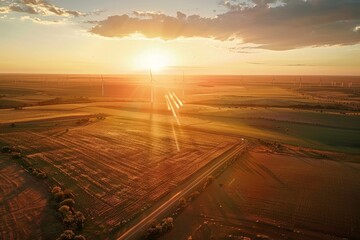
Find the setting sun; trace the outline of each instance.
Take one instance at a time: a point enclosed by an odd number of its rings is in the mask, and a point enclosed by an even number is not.
[[[165,68],[171,66],[173,63],[173,59],[171,55],[167,52],[158,50],[150,50],[138,56],[135,60],[134,66],[135,64],[136,68],[138,68],[142,70],[146,69],[150,69],[153,71],[160,71]]]

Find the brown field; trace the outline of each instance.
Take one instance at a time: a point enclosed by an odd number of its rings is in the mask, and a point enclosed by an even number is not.
[[[1,133],[0,141],[12,146],[17,146],[31,161],[35,166],[44,169],[58,185],[71,189],[74,193],[80,209],[87,214],[89,221],[84,234],[91,235],[110,234],[113,227],[145,209],[185,179],[214,158],[227,150],[236,143],[236,139],[218,135],[190,130],[173,125],[171,117],[121,111],[110,108],[103,108],[104,112],[113,114],[103,121],[95,120],[80,126],[75,124],[76,120],[84,117],[83,113],[77,117],[63,115],[62,105],[57,105],[52,110],[56,110],[56,118],[48,119],[43,116],[29,121],[19,116],[16,128]],[[50,110],[39,107],[29,115],[36,116],[41,112]],[[89,112],[99,107],[89,108]],[[70,132],[64,131],[70,127]]]
[[[48,203],[48,193],[46,187],[38,182],[18,165],[5,157],[0,156],[0,214],[1,218],[0,223],[0,239],[38,239],[43,238],[48,239],[58,233],[58,229],[62,226],[54,216],[53,212]]]
[[[342,154],[336,154],[325,152],[315,152],[305,148],[299,153],[297,149],[291,147],[282,152],[276,152],[258,143],[247,155],[235,163],[212,184],[207,191],[191,204],[176,221],[174,229],[162,239],[187,239],[190,235],[194,239],[208,239],[212,236],[217,239],[360,239],[360,209],[358,205],[360,198],[360,164],[347,161],[359,162],[359,156],[349,156]],[[319,154],[326,154],[328,159],[323,159]]]
[[[2,216],[0,224],[3,239],[35,239],[39,236],[53,240],[63,231],[55,210],[49,203],[49,187],[59,185],[74,192],[77,208],[84,213],[87,219],[83,234],[90,239],[112,239],[122,227],[121,223],[133,219],[207,164],[239,142],[242,137],[249,139],[253,148],[250,152],[231,166],[193,203],[175,220],[175,228],[165,239],[187,239],[191,234],[198,239],[208,239],[209,230],[216,240],[230,234],[239,237],[282,239],[335,239],[344,237],[354,239],[359,238],[360,214],[359,209],[360,175],[359,158],[360,148],[359,101],[360,79],[351,77],[323,77],[324,84],[336,81],[353,82],[352,88],[319,86],[317,77],[303,78],[301,88],[295,76],[280,77],[242,76],[187,76],[183,97],[179,76],[158,76],[157,101],[152,108],[148,102],[149,92],[146,76],[105,76],[105,96],[101,98],[101,81],[98,76],[72,75],[1,75],[0,87],[0,147],[9,145],[20,149],[34,167],[44,169],[50,178],[41,181],[22,170],[18,163],[1,153],[0,184],[0,207]],[[167,109],[163,95],[167,88],[175,92],[186,103],[179,111],[179,124]],[[273,142],[280,143],[281,149],[271,148]],[[42,225],[48,218],[51,228]],[[204,221],[208,222],[207,230],[203,234]],[[98,119],[99,113],[107,118]]]

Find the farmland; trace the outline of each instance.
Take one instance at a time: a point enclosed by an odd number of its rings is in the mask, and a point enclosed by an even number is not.
[[[25,236],[30,239],[38,239],[42,237],[47,238],[54,236],[57,232],[57,228],[61,227],[52,213],[52,209],[48,205],[47,189],[35,180],[19,166],[14,162],[10,161],[6,158],[0,156],[0,164],[1,168],[0,172],[1,182],[0,180],[1,199],[0,212],[1,216],[0,233],[1,239],[21,239]],[[50,227],[44,227],[48,225]]]
[[[12,146],[17,146],[29,159],[35,167],[44,169],[56,184],[70,189],[74,192],[77,204],[83,212],[87,212],[88,224],[84,233],[88,236],[99,236],[112,233],[112,229],[148,207],[157,200],[168,193],[171,189],[221,153],[227,150],[237,142],[235,138],[225,137],[188,130],[172,125],[169,116],[161,117],[144,114],[102,109],[108,114],[113,113],[104,121],[94,120],[83,125],[76,124],[76,119],[83,119],[85,115],[65,116],[60,105],[55,107],[57,114],[53,113],[56,119],[39,118],[16,123],[16,127],[8,133],[2,132],[0,141]],[[50,111],[40,108],[36,110],[31,115],[36,116],[38,111]],[[99,110],[99,107],[90,107],[88,111]],[[153,118],[150,122],[148,118]]]
[[[5,181],[0,184],[1,201],[0,209],[7,214],[0,222],[2,239],[25,239],[40,236],[55,238],[62,232],[55,209],[49,208],[50,188],[57,186],[71,190],[75,197],[77,209],[84,213],[87,219],[85,228],[80,232],[91,239],[114,239],[118,232],[143,212],[168,195],[179,185],[213,160],[238,144],[244,138],[249,139],[253,147],[250,152],[231,166],[193,203],[175,220],[175,229],[164,238],[173,239],[175,235],[187,239],[204,221],[214,224],[224,225],[216,240],[228,234],[253,237],[260,234],[275,239],[286,231],[292,231],[290,238],[303,239],[301,233],[309,231],[308,239],[325,239],[324,231],[332,236],[356,237],[359,232],[359,222],[356,203],[359,198],[359,157],[360,150],[359,100],[360,80],[355,78],[328,78],[328,82],[337,81],[354,82],[351,89],[340,87],[318,86],[314,77],[303,78],[301,87],[295,77],[278,77],[275,81],[268,77],[202,76],[188,76],[182,95],[181,82],[174,76],[158,76],[155,105],[151,106],[148,101],[149,87],[145,76],[105,76],[105,96],[101,96],[101,80],[98,76],[24,75],[3,75],[0,84],[0,146],[12,146],[19,150],[35,168],[41,169],[47,173],[48,179],[38,180],[26,173],[16,162],[5,155],[1,155],[1,177]],[[169,89],[177,94],[185,103],[178,111],[178,120],[168,109],[163,96]],[[42,214],[52,225],[44,232],[31,231],[42,225],[42,221],[29,223],[29,218],[38,218]],[[36,204],[36,208],[25,206],[27,196]],[[24,186],[27,195],[18,190],[20,186]],[[325,192],[322,196],[318,194],[319,189]],[[219,207],[217,201],[228,208]],[[187,220],[195,215],[194,222]],[[12,202],[14,207],[6,207]],[[341,186],[352,186],[345,189]]]
[[[172,239],[176,236],[183,240],[190,236],[194,239],[209,239],[211,235],[216,239],[331,239],[358,239],[360,235],[359,207],[356,205],[360,198],[360,177],[359,156],[329,153],[283,146],[281,151],[275,150],[266,142],[255,142],[254,146],[242,160],[237,162],[211,185],[209,189],[189,206],[187,210],[176,220],[180,223],[175,225],[175,229],[163,239]]]

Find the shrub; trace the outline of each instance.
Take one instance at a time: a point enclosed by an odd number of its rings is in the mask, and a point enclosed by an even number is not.
[[[148,238],[152,238],[160,236],[162,232],[162,226],[160,224],[156,224],[158,225],[151,227],[147,230]]]
[[[166,217],[168,218],[164,218],[162,221],[162,230],[163,232],[167,232],[173,228],[173,218],[171,217]]]
[[[46,179],[47,178],[47,174],[45,172],[41,172],[38,176],[39,178]]]
[[[73,199],[69,198],[66,199],[61,202],[60,201],[60,205],[59,203],[60,207],[64,205],[66,205],[70,207],[71,208],[75,205],[75,201]]]
[[[11,155],[12,158],[15,159],[21,159],[22,157],[21,153],[19,152],[12,152]]]
[[[1,148],[1,152],[4,153],[11,153],[12,152],[12,148],[8,146],[4,146]]]
[[[180,199],[179,202],[179,207],[181,208],[185,208],[187,206],[187,202],[185,198],[184,197]]]
[[[76,124],[84,124],[89,122],[90,120],[90,118],[82,118],[84,119],[80,119],[76,121]]]
[[[47,178],[47,175],[43,170],[39,169],[33,169],[31,170],[31,174],[32,174],[37,177],[40,178],[44,179]]]
[[[104,114],[103,114],[100,113],[96,115],[96,118],[99,120],[105,120],[106,118]]]
[[[75,213],[75,220],[77,227],[79,230],[83,228],[84,227],[84,223],[86,219],[83,214],[79,211]]]
[[[54,194],[54,198],[58,201],[62,201],[60,200],[64,199],[64,195],[63,191],[59,191],[61,192],[58,192]]]
[[[82,235],[78,235],[74,237],[74,240],[86,240],[86,238]]]
[[[62,192],[62,191],[61,187],[57,186],[56,186],[52,188],[51,192],[53,195],[57,193]]]
[[[173,228],[173,218],[171,217],[166,217],[168,218],[164,218],[161,223],[153,223],[151,227],[149,229],[148,227],[146,238],[149,239],[155,239],[159,237],[169,231]]]
[[[57,201],[61,201],[64,197],[64,194],[61,188],[62,187],[56,186],[52,188],[51,192],[55,200],[56,199]]]
[[[63,224],[67,227],[69,227],[74,224],[75,220],[74,216],[71,211],[68,211],[64,217],[63,220]]]
[[[73,231],[71,230],[66,230],[60,235],[60,237],[56,239],[58,240],[71,240],[73,239],[75,235]]]
[[[68,211],[69,212],[70,211],[70,207],[66,205],[61,206],[58,210],[60,212],[64,215],[66,215]]]
[[[214,181],[214,177],[212,176],[208,176],[205,183],[204,182],[203,189],[204,189],[208,186]]]
[[[200,192],[198,191],[197,191],[193,192],[193,193],[189,195],[188,200],[190,202],[194,200],[194,199],[200,195]]]

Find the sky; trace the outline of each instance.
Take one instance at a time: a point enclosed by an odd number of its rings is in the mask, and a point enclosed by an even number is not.
[[[183,71],[189,74],[276,75],[360,75],[360,0],[175,0],[52,0],[0,0],[0,73],[78,73],[111,74],[134,74],[147,72],[149,68],[164,73],[178,74]]]

